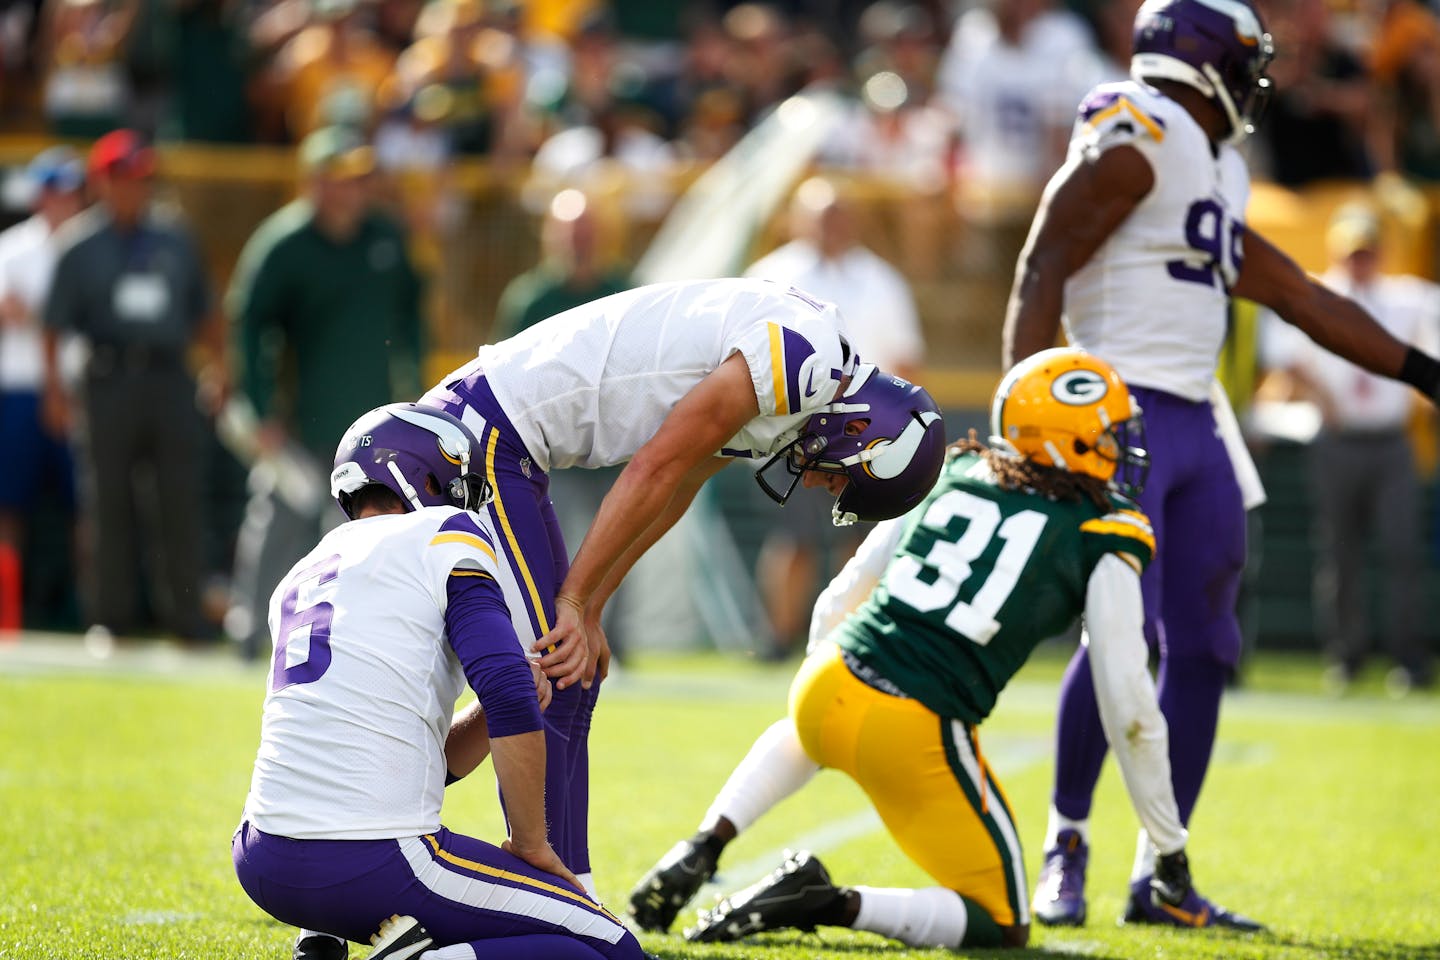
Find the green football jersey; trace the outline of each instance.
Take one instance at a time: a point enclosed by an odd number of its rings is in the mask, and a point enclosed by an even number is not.
[[[1031,492],[1001,489],[986,462],[975,453],[951,459],[925,501],[900,522],[906,524],[883,578],[865,602],[837,630],[833,640],[875,672],[940,715],[976,725],[990,713],[1001,690],[1040,642],[1061,632],[1083,612],[1089,576],[1103,555],[1115,552],[1141,572],[1152,557],[1155,542],[1147,518],[1129,502],[1115,496],[1109,513],[1090,502],[1059,502]]]

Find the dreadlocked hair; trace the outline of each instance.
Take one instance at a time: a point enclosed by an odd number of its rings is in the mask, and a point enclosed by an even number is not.
[[[1097,477],[1035,462],[1025,457],[1002,453],[979,442],[975,429],[970,429],[968,438],[956,442],[949,447],[951,455],[978,454],[992,471],[1000,487],[1005,490],[1031,490],[1054,501],[1081,502],[1087,499],[1100,509],[1108,512],[1112,508],[1108,482]]]

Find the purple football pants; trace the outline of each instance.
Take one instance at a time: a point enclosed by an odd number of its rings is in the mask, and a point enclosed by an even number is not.
[[[524,957],[540,960],[640,960],[644,955],[636,939],[617,918],[560,878],[540,870],[490,844],[442,828],[430,835],[382,840],[297,840],[269,835],[244,822],[233,837],[232,856],[239,882],[254,902],[278,921],[364,943],[391,914],[415,916],[435,940],[435,947],[471,943],[477,956]]]
[[[505,585],[506,597],[521,644],[528,650],[533,641],[549,632],[555,621],[555,596],[570,567],[568,553],[549,492],[549,476],[537,467],[481,374],[433,388],[420,401],[460,418],[479,440],[485,474],[494,487],[495,497],[487,508],[490,524],[497,534],[501,551],[513,575],[511,585]],[[591,871],[588,843],[588,733],[600,686],[598,679],[587,691],[578,683],[557,691],[544,715],[547,754],[546,785],[546,812],[551,844],[566,866],[579,875]]]
[[[1240,656],[1240,636],[1236,603],[1245,553],[1245,514],[1240,490],[1208,402],[1194,402],[1156,390],[1133,388],[1132,393],[1143,409],[1152,468],[1139,504],[1153,525],[1158,552],[1142,577],[1147,642],[1159,654],[1158,703],[1168,723],[1172,780],[1182,822],[1188,822],[1201,788],[1213,747],[1223,690]],[[1100,721],[1087,654],[1082,647],[1070,662],[1061,687],[1057,732],[1054,806],[1070,819],[1086,819],[1108,746]]]

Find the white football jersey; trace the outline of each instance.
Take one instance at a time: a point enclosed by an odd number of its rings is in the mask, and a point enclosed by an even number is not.
[[[842,332],[859,358],[888,371],[924,363],[925,344],[913,296],[905,278],[892,266],[867,248],[858,245],[833,258],[824,257],[813,243],[795,239],[758,260],[746,270],[746,277],[791,283],[813,295],[847,306],[841,320],[845,325]]]
[[[745,356],[761,412],[718,452],[726,456],[765,457],[789,442],[816,409],[832,401],[843,374],[852,371],[854,360],[843,341],[836,307],[791,288],[763,281],[727,279],[654,284],[606,297],[549,318],[502,342],[481,347],[477,359],[446,377],[430,394],[480,371],[540,469],[606,466],[628,461],[657,431],[665,417],[686,394],[734,352]]]
[[[297,839],[377,839],[417,835],[438,829],[446,769],[443,749],[455,704],[467,681],[446,636],[447,581],[454,570],[475,571],[498,579],[506,574],[494,557],[493,536],[480,516],[450,507],[431,507],[400,515],[383,515],[345,523],[328,534],[280,583],[270,601],[269,624],[275,647],[269,690],[263,708],[262,737],[243,818],[266,833]]]
[[[1073,164],[1113,146],[1125,143],[1139,150],[1149,162],[1156,178],[1152,189],[1088,261],[1066,282],[1064,326],[1071,343],[1106,359],[1129,385],[1162,390],[1195,401],[1207,400],[1227,325],[1229,290],[1237,280],[1243,255],[1241,237],[1250,186],[1245,162],[1233,148],[1222,145],[1216,154],[1202,129],[1184,108],[1148,85],[1130,80],[1095,87],[1082,103],[1065,165],[1050,190]]]

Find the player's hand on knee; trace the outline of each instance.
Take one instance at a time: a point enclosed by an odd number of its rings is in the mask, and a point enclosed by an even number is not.
[[[588,689],[597,677],[602,681],[607,677],[611,653],[608,638],[600,622],[600,617],[598,612],[588,613],[585,619],[585,629],[589,650],[589,661],[581,684]]]
[[[581,894],[585,893],[584,887],[577,878],[565,865],[547,842],[542,840],[538,845],[527,845],[517,844],[512,837],[501,843],[502,850],[519,858],[531,866],[559,877]]]
[[[582,621],[582,609],[578,602],[561,594],[556,601],[556,622],[554,628],[532,646],[531,650],[542,654],[539,663],[558,689],[562,690],[582,679],[589,661],[589,646]]]

